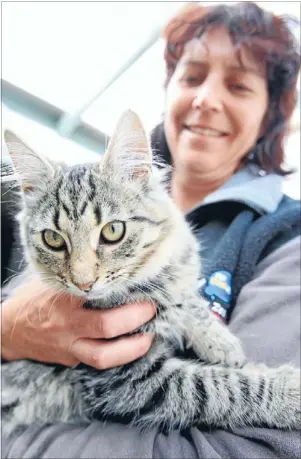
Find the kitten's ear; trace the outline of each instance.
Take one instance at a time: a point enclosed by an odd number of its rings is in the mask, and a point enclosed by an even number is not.
[[[152,160],[152,154],[150,144],[141,121],[137,114],[131,110],[127,110],[121,117],[111,138],[103,159],[103,165],[113,167],[113,169],[121,171],[134,179],[141,177],[147,178],[151,174]]]
[[[25,195],[38,189],[45,189],[49,181],[54,175],[54,168],[50,163],[50,162],[33,151],[21,140],[12,132],[8,130],[5,130],[4,137],[13,165],[17,173],[17,177],[20,183],[21,189]]]

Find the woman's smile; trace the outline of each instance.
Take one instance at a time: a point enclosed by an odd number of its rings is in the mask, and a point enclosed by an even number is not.
[[[212,138],[217,139],[222,138],[228,135],[228,133],[227,133],[215,128],[203,125],[191,124],[184,124],[183,129],[187,132],[192,135],[196,135],[201,137]]]

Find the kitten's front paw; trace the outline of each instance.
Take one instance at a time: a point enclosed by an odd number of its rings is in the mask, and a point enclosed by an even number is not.
[[[246,358],[241,344],[239,340],[227,330],[227,333],[219,334],[212,333],[212,331],[210,331],[204,340],[204,335],[202,341],[196,347],[194,342],[194,350],[205,360],[210,363],[219,364],[226,367],[237,368],[242,368],[246,362]]]
[[[234,338],[231,343],[227,342],[223,347],[215,349],[218,356],[218,363],[226,367],[237,368],[241,368],[245,365],[246,361],[246,357],[243,350],[242,346],[240,342],[237,338],[233,337]]]

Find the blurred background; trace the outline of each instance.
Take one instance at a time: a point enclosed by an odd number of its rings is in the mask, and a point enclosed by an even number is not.
[[[52,158],[71,163],[92,161],[104,151],[107,142],[122,111],[131,108],[138,113],[149,131],[161,120],[164,107],[164,81],[163,42],[160,37],[161,27],[184,2],[28,2],[2,2],[2,128],[10,128],[34,149]],[[292,131],[286,142],[287,163],[297,169],[296,173],[285,180],[284,189],[291,197],[300,198],[300,80],[299,76],[299,98],[292,122]],[[288,14],[300,20],[300,2],[292,1],[256,2],[261,6],[278,14]],[[300,39],[300,27],[295,27],[296,36]]]

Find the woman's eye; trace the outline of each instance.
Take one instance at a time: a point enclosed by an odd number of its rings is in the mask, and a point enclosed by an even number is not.
[[[101,242],[108,243],[116,243],[120,241],[121,241],[125,234],[125,223],[120,221],[114,221],[105,225],[102,229],[100,236]]]
[[[244,92],[245,91],[249,91],[249,88],[246,86],[242,84],[238,83],[234,83],[230,85],[230,86],[232,90]]]
[[[192,86],[198,84],[199,84],[200,79],[196,77],[190,76],[186,76],[182,78],[182,81],[187,85]]]
[[[48,230],[44,230],[42,234],[44,242],[47,246],[55,250],[64,250],[66,247],[66,243],[63,237],[58,233],[52,230],[46,229]]]

